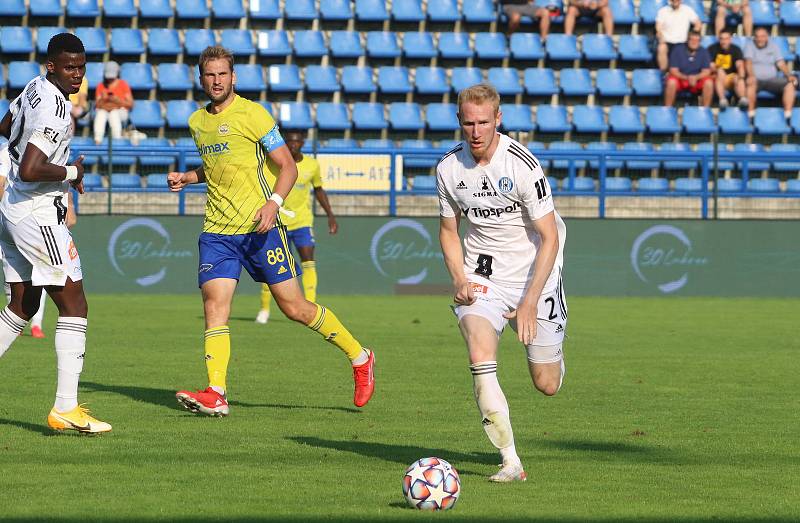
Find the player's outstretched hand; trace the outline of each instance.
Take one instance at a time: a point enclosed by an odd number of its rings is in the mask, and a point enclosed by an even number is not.
[[[333,235],[337,234],[338,230],[338,224],[335,218],[336,217],[331,216],[328,218],[329,234]]]
[[[276,218],[279,208],[278,204],[272,200],[268,200],[266,204],[257,211],[252,221],[257,224],[256,232],[262,234],[270,230],[275,224]]]
[[[70,181],[70,185],[80,194],[84,194],[83,180],[85,169],[82,163],[85,157],[84,155],[79,155],[74,162],[69,165],[77,167],[78,174],[76,179]]]
[[[167,181],[170,191],[177,192],[181,191],[187,184],[185,173],[181,172],[170,172],[167,176]]]
[[[457,283],[455,286],[454,298],[454,302],[460,305],[472,305],[476,300],[474,293],[470,284],[467,280],[462,283]]]
[[[510,320],[516,318],[518,339],[525,345],[529,345],[536,338],[537,326],[537,316],[538,312],[536,304],[530,305],[522,301],[517,309],[504,314],[505,318]]]

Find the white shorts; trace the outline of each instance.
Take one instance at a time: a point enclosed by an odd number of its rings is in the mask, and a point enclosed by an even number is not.
[[[465,315],[476,315],[487,319],[500,335],[509,321],[503,315],[517,308],[524,295],[525,289],[504,287],[476,274],[469,274],[468,279],[477,300],[471,305],[458,305],[454,310],[460,322]],[[537,308],[538,316],[536,336],[530,346],[556,346],[563,343],[567,320],[567,307],[564,295],[562,282],[559,275],[557,286],[548,292],[543,292],[539,300]],[[516,321],[511,319],[511,327],[516,331]]]
[[[73,281],[82,280],[82,273],[80,259],[70,232],[64,224],[41,227],[33,216],[29,216],[14,224],[0,214],[0,248],[3,254],[3,267],[6,283],[31,281],[34,286],[64,286],[68,277]]]

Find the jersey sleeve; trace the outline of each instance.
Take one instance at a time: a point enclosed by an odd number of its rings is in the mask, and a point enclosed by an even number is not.
[[[5,179],[9,177],[10,172],[11,168],[11,163],[8,151],[8,142],[4,140],[0,144],[0,177]],[[0,184],[4,184],[6,180],[0,180]]]
[[[552,196],[552,192],[547,179],[540,165],[537,164],[533,170],[523,169],[519,169],[516,174],[516,179],[520,203],[525,210],[526,214],[533,220],[537,220],[554,211],[554,206]]]
[[[71,130],[71,120],[69,112],[66,111],[66,102],[62,100],[56,101],[54,97],[54,101],[49,108],[43,108],[37,111],[37,116],[31,124],[32,126],[31,135],[28,143],[34,145],[40,150],[49,158],[57,151],[62,142],[69,134]]]
[[[456,203],[449,194],[444,182],[440,164],[437,168],[437,188],[439,199],[440,215],[441,217],[450,218],[456,217],[459,209]]]
[[[311,183],[314,188],[323,188],[323,181],[321,175],[321,170],[319,162],[316,159],[313,164]]]
[[[252,106],[253,115],[249,119],[250,124],[249,129],[252,134],[249,138],[260,143],[266,152],[269,153],[286,144],[280,133],[279,127],[270,113],[262,105],[253,103]]]

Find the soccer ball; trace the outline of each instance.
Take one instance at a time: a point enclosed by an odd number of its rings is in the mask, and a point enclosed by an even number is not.
[[[460,494],[460,480],[457,471],[445,460],[434,457],[420,459],[411,464],[406,470],[403,480],[403,494],[406,500],[411,507],[424,510],[447,510],[454,506]]]

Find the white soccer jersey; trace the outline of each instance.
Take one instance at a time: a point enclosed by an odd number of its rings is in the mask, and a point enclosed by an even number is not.
[[[0,206],[0,210],[10,222],[15,223],[32,214],[41,226],[63,223],[66,213],[66,193],[69,187],[68,182],[24,182],[19,177],[19,168],[26,148],[30,143],[41,150],[48,158],[49,163],[66,166],[69,158],[69,144],[72,137],[71,104],[58,88],[42,75],[30,81],[22,92],[11,104],[12,123],[8,146],[11,168],[7,189]]]
[[[535,258],[541,240],[531,223],[554,211],[559,237],[559,249],[554,268],[545,285],[544,291],[553,290],[558,284],[560,270],[563,264],[563,249],[566,236],[566,226],[555,210],[549,184],[537,159],[522,145],[505,135],[499,133],[499,143],[488,165],[481,166],[476,163],[467,144],[462,142],[443,157],[437,167],[437,185],[440,202],[440,214],[444,217],[455,217],[459,212],[468,220],[468,228],[463,242],[465,274],[477,273],[503,286],[525,288],[533,276]]]

